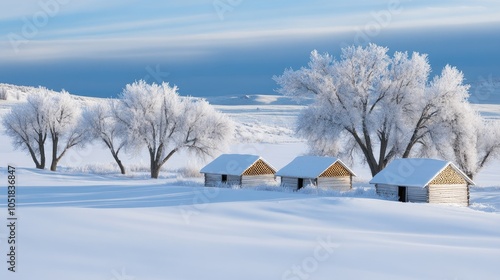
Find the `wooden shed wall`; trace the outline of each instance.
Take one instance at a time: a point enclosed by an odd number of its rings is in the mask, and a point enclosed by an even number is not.
[[[246,176],[241,176],[227,175],[227,180],[224,184],[233,185],[240,185],[243,187],[259,186],[276,183],[274,174],[266,174],[268,175]],[[222,175],[218,174],[205,174],[205,186],[209,186],[213,187],[222,184]]]
[[[429,194],[429,203],[459,204],[457,205],[468,206],[469,204],[469,186],[466,184],[431,184],[428,186]]]
[[[276,183],[274,174],[268,174],[266,175],[245,176],[242,176],[241,182],[241,186],[244,187],[249,187],[267,185]]]
[[[398,195],[398,187],[396,186],[380,184],[376,184],[375,186],[376,190],[376,193],[381,196],[388,197],[392,197],[396,199],[397,201]]]
[[[340,177],[321,177],[317,179],[317,186],[323,188],[324,188],[341,191],[347,191],[351,189],[352,187],[352,183],[351,185],[352,180],[351,176],[344,176]]]
[[[205,180],[205,186],[209,186],[212,187],[216,186],[221,183],[222,176],[218,174],[212,174],[206,173],[204,174]]]
[[[297,190],[298,188],[298,179],[300,178],[292,177],[281,177],[281,185],[283,186]],[[315,179],[305,178],[303,178],[303,187],[307,187],[306,186],[311,184],[316,185]]]
[[[406,189],[408,190],[406,191],[407,197],[407,201],[410,202],[428,202],[428,189],[427,187],[423,188],[419,187],[408,187]]]
[[[215,174],[205,173],[205,186],[212,186],[210,187],[218,186],[223,183],[222,182],[222,175],[218,174]],[[229,185],[240,185],[241,183],[241,177],[239,176],[227,175],[227,180],[225,183]]]
[[[242,179],[241,181],[241,176],[229,175],[228,174],[226,184],[231,185],[241,185]]]
[[[298,178],[288,177],[281,177],[281,185],[289,188],[296,189],[298,188]]]

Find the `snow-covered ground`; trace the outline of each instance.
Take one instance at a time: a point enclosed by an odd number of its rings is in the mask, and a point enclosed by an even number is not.
[[[72,151],[61,162],[60,173],[36,170],[26,154],[14,150],[0,127],[0,253],[5,258],[0,264],[0,279],[101,279],[105,280],[180,279],[498,279],[500,250],[500,162],[494,162],[474,178],[478,186],[471,189],[471,207],[463,207],[393,202],[378,197],[366,182],[371,178],[367,167],[355,162],[352,168],[357,174],[354,191],[346,193],[327,192],[308,188],[300,192],[292,192],[273,186],[252,189],[204,188],[202,177],[186,177],[182,174],[195,173],[204,163],[184,153],[177,154],[169,161],[159,180],[151,180],[145,170],[148,160],[145,154],[124,156],[123,162],[133,172],[125,176],[119,175],[109,151],[98,145]],[[308,152],[305,143],[294,137],[293,123],[302,105],[278,96],[250,96],[231,99],[220,98],[208,101],[237,121],[238,134],[230,152],[259,154],[277,168],[281,168],[296,156]],[[6,169],[9,164],[17,167],[17,273],[8,272],[7,248]],[[485,116],[500,116],[500,106],[481,104],[479,108]],[[0,119],[12,102],[0,101]]]

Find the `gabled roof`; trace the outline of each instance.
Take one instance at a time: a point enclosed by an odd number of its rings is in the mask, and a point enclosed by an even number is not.
[[[318,177],[331,166],[337,162],[340,164],[354,176],[356,176],[354,172],[350,169],[341,161],[337,158],[333,157],[309,156],[298,156],[291,162],[276,173],[277,176],[287,177],[304,178],[309,178],[313,179]]]
[[[459,174],[465,181],[474,186],[474,182],[457,167],[451,162],[442,160],[421,158],[405,158],[403,159],[398,159],[394,160],[375,176],[370,182],[370,184],[382,184],[400,186],[425,187],[439,175],[443,170],[449,166]]]
[[[223,154],[215,159],[207,165],[201,169],[200,173],[223,174],[228,175],[241,176],[242,174],[259,160],[261,160],[266,164],[274,171],[276,171],[276,169],[262,158],[256,155],[240,154]]]

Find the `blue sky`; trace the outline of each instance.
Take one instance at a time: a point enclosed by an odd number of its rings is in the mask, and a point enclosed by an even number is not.
[[[180,87],[180,94],[198,96],[260,93],[271,94],[276,87],[271,76],[280,74],[288,67],[299,68],[307,63],[310,51],[315,49],[337,55],[342,46],[372,42],[389,47],[391,51],[404,50],[428,53],[435,74],[447,63],[460,67],[469,81],[488,76],[500,77],[500,3],[491,0],[461,1],[364,1],[279,0],[274,1],[226,0],[162,1],[112,0],[108,1],[46,0],[26,0],[19,2],[2,1],[0,5],[0,60],[0,82],[37,86],[42,85],[56,90],[65,89],[75,94],[98,96],[116,96],[126,84],[142,78],[152,82],[167,81]]]

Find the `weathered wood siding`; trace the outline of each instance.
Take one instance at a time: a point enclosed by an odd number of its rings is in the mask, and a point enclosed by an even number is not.
[[[300,178],[290,177],[281,177],[281,185],[296,190],[298,189],[298,179]],[[307,178],[303,178],[303,186],[301,187],[305,187],[312,184],[312,185],[316,185],[316,180],[314,179]]]
[[[347,191],[351,189],[352,187],[351,180],[351,176],[344,176],[340,177],[321,177],[317,179],[317,186],[321,188],[323,188],[341,191]]]
[[[222,185],[222,175],[218,174],[212,174],[206,173],[205,176],[205,186],[216,187],[216,186],[220,186],[221,183]],[[242,177],[238,176],[227,175],[227,180],[225,183],[229,185],[241,185],[241,178]]]
[[[406,188],[407,200],[409,202],[428,202],[428,188],[414,187],[408,187]]]
[[[214,187],[219,185],[220,184],[222,179],[222,175],[216,174],[210,174],[206,173],[204,174],[205,180],[205,186],[210,187]]]
[[[391,197],[395,199],[396,201],[398,198],[398,186],[387,185],[381,184],[377,184],[375,185],[376,191],[376,193],[381,196],[387,197]]]
[[[271,185],[275,183],[275,176],[272,174],[268,174],[266,175],[245,176],[242,176],[241,185],[243,187],[251,187],[267,185]]]
[[[297,189],[298,187],[298,178],[288,177],[281,177],[281,184],[282,186],[294,189]]]
[[[226,184],[231,185],[241,185],[241,176],[229,175],[228,174]]]
[[[469,188],[467,184],[432,184],[428,186],[429,194],[429,203],[459,204],[457,205],[468,206],[469,204]]]

